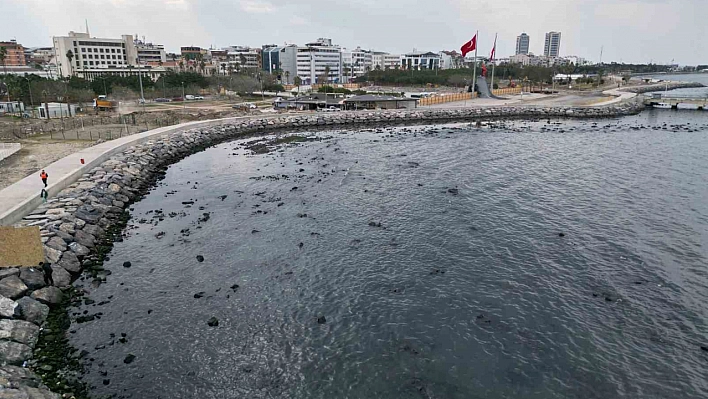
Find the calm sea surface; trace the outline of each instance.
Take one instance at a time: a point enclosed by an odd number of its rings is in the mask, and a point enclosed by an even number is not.
[[[223,144],[194,155],[170,167],[163,182],[134,207],[124,243],[117,243],[105,266],[113,272],[101,287],[84,286],[96,303],[74,311],[102,312],[101,319],[73,326],[72,343],[90,352],[86,378],[96,395],[147,398],[706,398],[708,387],[708,313],[708,112],[653,110],[634,117],[593,122],[516,122],[476,128],[464,124],[389,128],[378,130],[301,133],[321,140],[280,146],[272,153],[255,155],[239,141]],[[137,356],[130,365],[122,362],[129,353]],[[219,326],[206,325],[213,316]]]

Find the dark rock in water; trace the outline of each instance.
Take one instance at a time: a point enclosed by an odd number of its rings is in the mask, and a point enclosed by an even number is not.
[[[382,224],[379,222],[372,222],[374,221],[370,222],[369,223],[368,225],[372,227],[380,227],[378,228],[382,227]]]
[[[110,379],[104,379],[103,381],[103,385],[109,385],[110,383]]]
[[[183,201],[182,204],[185,205],[193,205],[194,203],[194,201]]]
[[[224,201],[227,197],[227,195],[220,195],[222,196],[217,197],[221,199],[221,201]]]
[[[135,360],[136,356],[132,354],[128,354],[124,359],[123,361],[125,364],[129,364],[133,362]]]
[[[293,191],[294,191],[298,189],[297,185],[296,187],[294,187],[290,190]]]
[[[219,321],[216,317],[212,317],[208,320],[207,324],[211,327],[215,327],[219,325]]]
[[[559,233],[558,234],[559,237],[563,237],[566,235],[562,232],[561,232]]]
[[[204,257],[201,255],[197,255],[196,257],[197,261],[201,263],[202,262],[204,261]]]
[[[41,325],[46,319],[49,313],[49,307],[29,297],[23,297],[16,301],[23,319],[37,325]]]
[[[203,297],[205,293],[206,292],[197,292],[199,293],[195,293],[194,296],[195,299],[199,299]]]
[[[123,263],[123,267],[128,268],[130,268],[132,264],[131,263],[130,261],[127,261]]]
[[[298,213],[297,216],[299,218],[306,218],[309,216],[306,214]]]
[[[317,319],[318,324],[324,324],[326,323],[326,319],[325,316],[319,316]]]
[[[58,287],[49,286],[32,292],[31,297],[32,298],[40,302],[51,306],[52,305],[60,303],[62,299],[63,295],[62,291]]]
[[[258,233],[261,231],[254,229],[253,229],[251,233],[254,234]]]
[[[449,193],[454,195],[458,195],[459,193],[459,189],[455,188],[451,188],[447,190],[448,192]]]
[[[435,275],[444,274],[445,272],[444,270],[438,269],[433,269],[430,273],[431,275]]]
[[[303,248],[304,244],[305,243],[300,242],[298,245],[299,248]]]
[[[708,352],[708,346],[701,346],[701,348],[700,346],[701,350]]]
[[[229,288],[232,289],[234,291],[236,291],[239,287],[238,283],[233,285]]]

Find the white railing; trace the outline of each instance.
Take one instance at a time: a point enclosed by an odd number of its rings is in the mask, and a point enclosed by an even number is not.
[[[0,160],[2,160],[10,156],[21,149],[21,144],[19,143],[0,143]]]

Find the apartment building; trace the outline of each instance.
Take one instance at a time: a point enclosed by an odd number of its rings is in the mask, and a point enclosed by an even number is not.
[[[530,37],[526,33],[522,33],[517,37],[516,44],[516,48],[515,55],[519,55],[521,54],[528,55],[529,53]]]
[[[261,69],[262,65],[261,54],[261,48],[252,48],[245,46],[230,46],[224,48],[227,52],[228,63],[232,65],[232,69],[236,71],[244,69],[249,69],[256,70]]]
[[[373,68],[376,69],[378,68],[382,70],[391,69],[396,69],[400,68],[401,56],[400,54],[392,54],[384,52],[372,52],[372,60]]]
[[[282,46],[270,45],[264,45],[261,50],[262,70],[272,74],[281,71],[280,76],[280,81],[285,84],[292,84],[297,73],[297,57],[298,47],[295,45],[286,45]]]
[[[340,47],[332,44],[332,39],[320,38],[316,41],[297,48],[297,74],[302,80],[303,84],[324,83],[339,83],[342,78],[342,52]],[[328,73],[325,77],[326,71]]]
[[[544,55],[547,57],[558,57],[560,52],[561,36],[561,32],[555,32],[548,32],[545,36]]]
[[[432,52],[411,52],[413,53],[408,53],[401,56],[401,65],[403,69],[410,70],[439,69],[441,59],[439,54]]]
[[[138,59],[141,64],[160,65],[166,62],[167,58],[165,50],[163,45],[158,45],[151,43],[149,43],[136,39],[134,43],[136,47]]]
[[[98,38],[92,38],[88,33],[80,33],[71,31],[68,36],[57,37],[53,38],[54,61],[61,76],[82,75],[82,71],[87,70],[113,68],[123,68],[137,65],[138,54],[132,35],[122,35],[120,39]]]
[[[0,48],[4,48],[6,52],[4,62],[4,66],[23,66],[27,65],[25,55],[25,50],[21,44],[18,44],[15,40],[11,40],[6,42],[0,42]]]

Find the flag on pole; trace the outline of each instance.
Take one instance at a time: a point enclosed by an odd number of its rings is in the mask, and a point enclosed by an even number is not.
[[[477,44],[477,36],[475,33],[475,36],[468,42],[462,45],[461,49],[462,57],[465,57],[468,53],[476,50]]]
[[[495,34],[495,38],[493,47],[491,51],[490,60],[490,62],[494,61],[495,57],[496,49],[496,44],[497,38]]]

